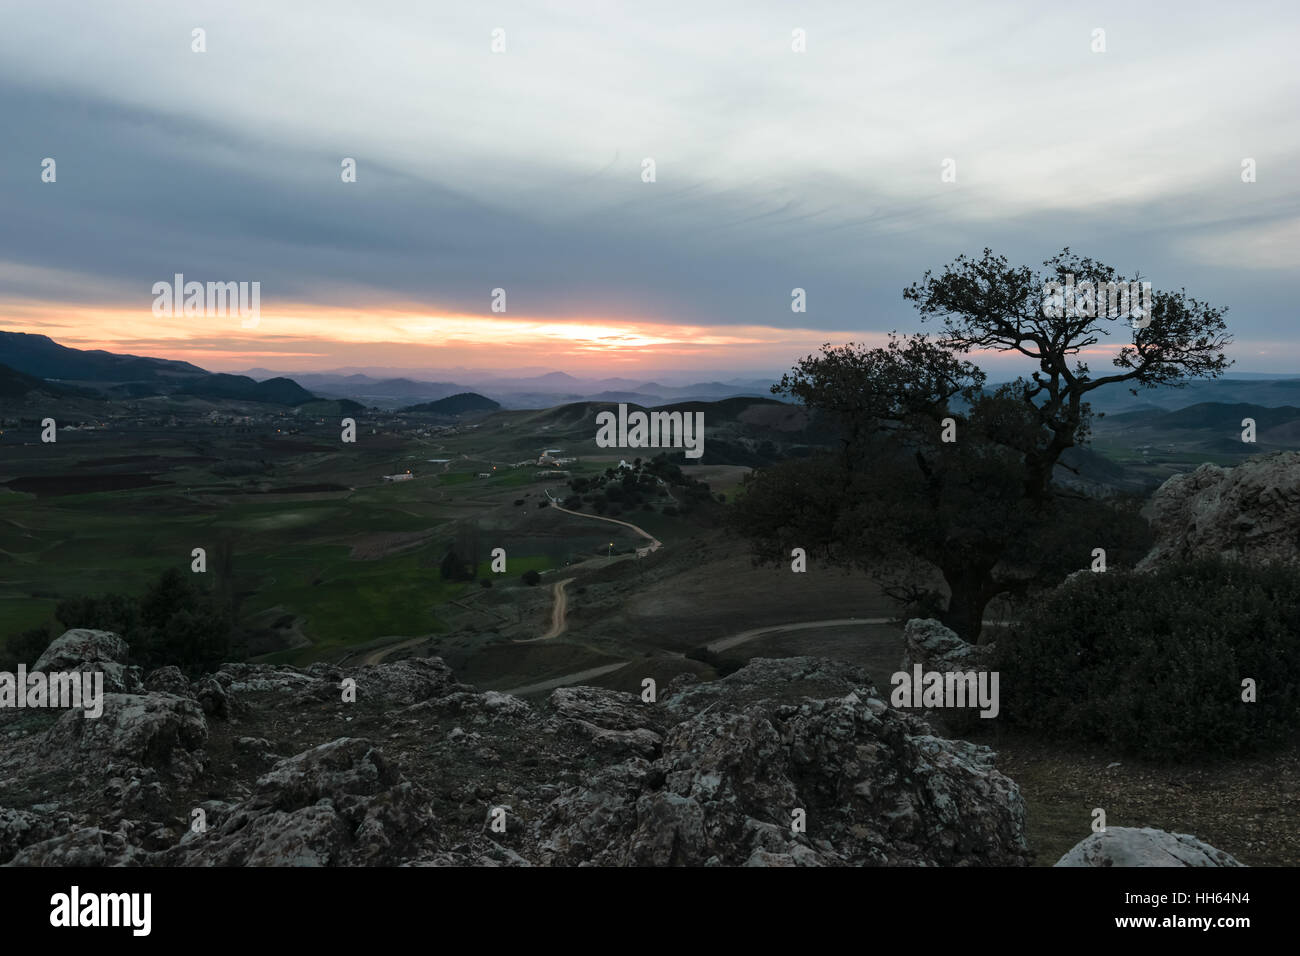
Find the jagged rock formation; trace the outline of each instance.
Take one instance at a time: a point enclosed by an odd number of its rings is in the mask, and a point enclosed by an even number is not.
[[[129,651],[126,642],[116,635],[106,631],[79,628],[68,631],[54,640],[33,665],[30,671],[49,672],[72,672],[99,671],[104,673],[104,687],[106,692],[133,693],[141,689],[141,668],[127,665]]]
[[[924,671],[956,672],[977,671],[987,669],[996,645],[991,643],[976,645],[967,642],[946,626],[934,619],[912,619],[905,624],[904,637],[905,648],[900,670],[911,672],[915,664],[921,664]]]
[[[1223,556],[1252,563],[1300,560],[1300,452],[1285,452],[1248,460],[1230,469],[1206,463],[1189,474],[1177,475],[1167,480],[1154,494],[1145,511],[1158,537],[1154,548],[1137,566],[1142,571],[1174,559],[1208,556]]]
[[[1176,834],[1152,828],[1109,827],[1104,831],[1092,834],[1067,852],[1054,866],[1061,867],[1239,867],[1243,865],[1230,855],[1186,834]]]
[[[350,671],[322,663],[305,669],[235,663],[192,682],[173,667],[147,673],[137,694],[106,694],[103,718],[29,710],[0,712],[0,864],[165,865],[1018,865],[1028,862],[1022,799],[1014,783],[997,771],[989,749],[938,737],[920,717],[889,708],[861,670],[832,660],[757,660],[723,680],[703,683],[679,677],[651,704],[637,696],[591,687],[560,688],[541,704],[460,684],[440,659],[411,659]],[[109,667],[125,656],[111,640],[83,636],[63,641],[58,659],[66,666]],[[340,684],[356,679],[356,703],[345,703]],[[491,826],[496,808],[504,808],[504,833]],[[96,660],[75,660],[79,645]]]

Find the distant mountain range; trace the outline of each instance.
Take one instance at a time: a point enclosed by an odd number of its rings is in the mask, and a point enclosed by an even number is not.
[[[1203,381],[1193,381],[1181,388],[1166,386],[1149,389],[1139,389],[1136,396],[1121,387],[1099,389],[1087,396],[1095,411],[1108,414],[1155,409],[1172,410],[1186,408],[1204,403],[1235,404],[1249,404],[1268,407],[1300,405],[1300,377],[1267,379],[1253,378],[1231,378]]]
[[[242,373],[256,380],[291,374],[296,381],[323,396],[348,398],[381,408],[404,408],[415,402],[428,402],[467,392],[484,395],[511,409],[545,409],[559,404],[582,401],[628,402],[651,407],[689,400],[710,401],[734,397],[771,397],[769,380],[757,379],[703,382],[679,386],[622,378],[582,379],[560,371],[509,378],[498,373],[471,373],[454,381],[417,379],[405,374],[389,377],[346,370],[312,373],[279,373],[256,367]]]
[[[35,391],[58,398],[138,399],[158,396],[258,402],[293,407],[355,409],[357,405],[446,415],[486,413],[501,408],[524,410],[544,409],[576,402],[623,402],[649,408],[689,402],[716,402],[730,398],[771,399],[770,383],[762,379],[737,379],[676,385],[618,377],[580,378],[563,372],[526,369],[516,378],[494,371],[456,369],[458,381],[420,379],[418,370],[352,369],[286,374],[255,367],[244,374],[214,373],[187,362],[65,347],[42,335],[0,331],[0,398],[12,400]],[[1194,421],[1209,412],[1190,409],[1207,404],[1226,406],[1248,405],[1273,409],[1300,406],[1300,378],[1242,377],[1190,383],[1183,388],[1163,387],[1131,394],[1124,388],[1101,389],[1089,396],[1095,411],[1104,413],[1107,421],[1132,413],[1165,412],[1186,409]],[[1247,417],[1235,408],[1223,411],[1227,419]],[[1160,428],[1177,428],[1178,418],[1160,422]],[[385,378],[385,370],[406,373]]]

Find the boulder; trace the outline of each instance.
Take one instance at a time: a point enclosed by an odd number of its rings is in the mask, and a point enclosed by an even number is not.
[[[395,706],[407,706],[444,696],[455,691],[468,689],[463,685],[457,684],[451,668],[438,658],[409,658],[363,668],[355,674],[358,701],[372,700]]]
[[[109,865],[127,865],[140,862],[143,855],[125,834],[94,827],[83,827],[26,847],[15,855],[9,865],[16,866],[65,867],[101,867]]]
[[[912,619],[907,622],[904,631],[905,647],[900,669],[911,674],[915,664],[921,664],[923,671],[959,672],[988,670],[995,649],[995,644],[970,644],[940,622],[933,619]]]
[[[1218,556],[1249,562],[1294,562],[1300,560],[1300,452],[1284,452],[1250,459],[1230,469],[1207,463],[1190,473],[1172,476],[1154,493],[1144,512],[1152,524],[1157,543],[1137,567],[1144,571],[1174,560]]]
[[[1109,827],[1103,831],[1092,834],[1077,844],[1054,865],[1060,867],[1238,867],[1244,866],[1230,855],[1207,844],[1188,834],[1178,834],[1152,828]]]
[[[180,696],[188,696],[190,691],[190,681],[176,666],[168,665],[149,672],[143,679],[144,690],[168,693]]]
[[[554,864],[658,865],[1024,865],[1030,856],[1024,834],[1024,805],[1016,785],[995,769],[993,752],[974,744],[937,738],[922,719],[890,708],[868,683],[838,698],[732,704],[727,693],[667,730],[660,757],[652,762],[640,756],[600,769],[553,800],[538,825],[542,862]],[[820,671],[806,657],[761,662],[754,675],[741,670],[716,683],[742,688],[751,680],[773,683],[783,668],[790,679],[806,679]],[[807,832],[791,829],[800,810]],[[683,689],[698,696],[703,684]]]
[[[0,807],[0,865],[7,863],[23,847],[43,841],[68,830],[70,821],[66,813],[58,816],[27,810],[19,810]]]
[[[127,665],[130,647],[117,635],[108,631],[80,628],[67,631],[52,642],[33,665],[30,671],[79,673],[84,672],[102,672],[104,676],[104,688],[106,692],[121,693],[135,693],[142,689],[141,668]]]
[[[550,704],[555,709],[557,729],[563,732],[572,732],[588,740],[593,747],[618,756],[639,755],[645,757],[655,757],[661,748],[663,728],[654,716],[654,705],[645,703],[634,694],[593,687],[557,688],[550,697]]]
[[[110,663],[127,664],[130,647],[118,635],[107,631],[78,628],[69,630],[52,642],[30,670],[44,672],[69,670],[82,663]]]
[[[115,762],[165,770],[184,780],[193,779],[201,769],[197,754],[207,740],[208,729],[202,708],[194,700],[163,693],[144,694],[104,694],[102,716],[88,719],[81,711],[67,711],[47,731],[41,743],[42,754],[67,761],[75,768],[106,769]]]
[[[428,793],[408,781],[367,739],[342,737],[283,760],[257,780],[253,796],[224,810],[218,824],[202,833],[188,832],[166,860],[171,865],[270,866],[397,865],[432,841],[434,820]]]

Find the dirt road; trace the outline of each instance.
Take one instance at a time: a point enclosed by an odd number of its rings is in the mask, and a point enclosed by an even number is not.
[[[367,666],[380,664],[390,655],[400,650],[413,647],[425,641],[426,637],[417,637],[378,649],[361,658],[358,666]]]
[[[519,640],[514,643],[527,643],[551,639],[564,632],[567,627],[566,613],[567,609],[567,599],[566,586],[573,581],[573,576],[557,582],[553,585],[553,597],[552,620],[551,628],[544,634],[535,638]]]
[[[563,686],[575,686],[581,682],[619,669],[627,666],[628,662],[615,662],[617,663],[602,666],[551,679],[537,683],[509,689],[501,692],[506,694],[521,695],[554,689]]]
[[[627,521],[574,511],[561,507],[547,489],[546,493],[553,507],[559,511],[580,517],[608,522],[624,526],[631,529],[650,542],[649,551],[655,551],[662,547],[662,542],[643,529]]]
[[[888,624],[895,620],[890,618],[850,618],[848,619],[834,619],[767,626],[744,631],[705,645],[709,651],[718,652],[732,648],[768,634],[784,631],[794,631],[827,627]]]
[[[897,618],[875,617],[877,618],[864,618],[836,619],[775,625],[743,631],[706,645],[707,649],[714,652],[726,650],[771,633],[786,631],[794,631],[818,628],[863,625],[874,625],[897,624]],[[1010,625],[1018,622],[983,621],[986,626]]]
[[[760,628],[749,629],[707,644],[707,649],[713,652],[727,650],[768,634],[785,631],[795,631],[819,628],[864,625],[881,625],[897,623],[895,618],[876,617],[864,618],[832,619],[765,626]],[[568,674],[535,684],[502,692],[513,694],[520,694],[552,689],[563,686],[575,686],[580,682],[616,670],[631,662],[623,662]],[[992,626],[1000,622],[985,621]]]

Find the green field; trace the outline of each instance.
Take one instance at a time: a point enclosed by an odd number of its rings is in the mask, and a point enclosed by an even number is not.
[[[494,599],[505,600],[527,570],[547,571],[595,556],[612,541],[620,553],[644,542],[629,529],[536,507],[548,486],[559,495],[567,479],[538,479],[536,465],[512,468],[463,437],[445,447],[387,437],[340,451],[331,428],[318,437],[297,435],[272,441],[242,435],[217,454],[190,433],[93,436],[64,444],[6,449],[0,481],[22,478],[38,495],[0,489],[0,640],[50,621],[60,600],[113,593],[140,595],[169,566],[189,572],[194,548],[206,549],[209,583],[223,582],[237,597],[238,620],[261,633],[260,652],[266,660],[300,663],[332,658],[378,639],[443,635],[463,608],[450,604],[480,591],[478,582],[449,582],[440,575],[440,562],[467,522],[475,528],[478,576],[492,580]],[[38,481],[43,475],[84,476],[86,485],[133,467],[147,470],[152,484],[130,490],[42,494]],[[638,511],[621,515],[662,538],[691,530],[675,519]],[[491,573],[491,549],[506,548],[507,574]],[[571,474],[603,472],[606,462],[574,463]],[[384,482],[380,476],[408,468],[417,476],[412,481]],[[447,469],[423,461],[431,457],[453,458]],[[286,494],[283,489],[318,486],[330,489]],[[492,478],[475,477],[498,462]],[[226,461],[252,463],[232,470]]]

